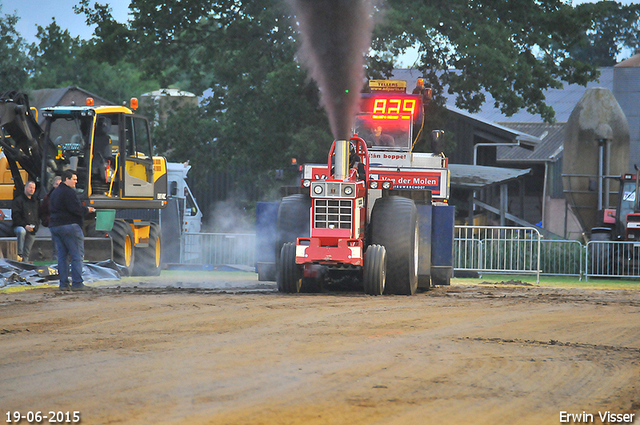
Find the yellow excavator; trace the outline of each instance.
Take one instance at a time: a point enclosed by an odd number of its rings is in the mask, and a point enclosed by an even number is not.
[[[158,223],[136,219],[115,219],[115,211],[125,209],[161,209],[167,205],[167,166],[165,157],[153,156],[153,147],[147,119],[134,113],[137,108],[137,99],[133,98],[129,106],[94,106],[92,98],[87,98],[85,105],[46,107],[38,111],[30,107],[27,95],[19,92],[6,92],[0,98],[0,208],[10,208],[13,198],[22,191],[26,182],[31,180],[37,183],[37,195],[41,198],[51,187],[53,178],[69,168],[75,170],[78,177],[76,189],[82,202],[96,209],[96,216],[87,218],[85,225],[85,236],[92,240],[84,250],[101,249],[111,253],[111,258],[122,267],[127,275],[158,275],[161,269],[161,230]],[[38,112],[43,116],[43,126],[38,124]]]

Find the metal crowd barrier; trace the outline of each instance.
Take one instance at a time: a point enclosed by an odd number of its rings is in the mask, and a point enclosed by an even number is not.
[[[584,267],[586,279],[590,277],[619,277],[636,278],[640,277],[640,269],[639,265],[640,251],[640,243],[636,242],[591,241],[587,243]]]
[[[200,233],[185,233],[182,238],[181,245],[181,255],[180,262],[184,264],[228,265],[243,265],[255,267],[255,234]]]
[[[571,276],[576,276],[582,279],[584,261],[584,247],[579,241],[571,240],[542,240],[541,244],[540,263],[541,275]]]
[[[538,282],[540,275],[573,276],[581,277],[615,277],[640,278],[640,243],[626,242],[592,241],[585,246],[578,241],[556,240],[543,240],[536,228],[487,226],[455,226],[454,251],[454,270],[459,271],[472,271],[482,274],[535,274]],[[255,267],[255,234],[195,233],[184,233],[181,242],[180,262],[185,264],[230,265],[245,265],[251,267]]]
[[[537,229],[528,227],[478,226],[455,226],[454,241],[454,270],[465,270],[483,273],[520,274],[535,274],[538,283],[541,271],[540,266],[541,236]]]

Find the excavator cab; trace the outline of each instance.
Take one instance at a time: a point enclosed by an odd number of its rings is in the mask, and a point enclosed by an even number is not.
[[[45,108],[42,113],[45,118],[46,173],[45,182],[49,183],[55,175],[67,169],[77,170],[78,178],[77,190],[86,198],[158,200],[166,199],[166,183],[158,188],[157,181],[167,170],[161,166],[155,171],[154,162],[159,160],[153,158],[149,126],[146,118],[135,115],[127,108],[119,106]]]
[[[44,120],[42,128],[38,122],[37,111],[29,107],[28,96],[18,92],[8,92],[0,96],[0,207],[10,208],[14,193],[20,193],[27,179],[35,181],[41,196],[52,187],[54,177],[70,169],[76,172],[78,179],[76,189],[82,202],[97,209],[96,217],[85,221],[85,235],[94,241],[87,251],[102,259],[107,256],[125,268],[123,273],[138,275],[159,275],[161,268],[161,231],[159,223],[143,219],[146,210],[166,208],[167,202],[167,165],[165,157],[152,157],[152,143],[147,119],[132,112],[137,108],[137,100],[131,99],[131,109],[125,106],[95,106],[89,97],[85,106],[60,106],[43,108],[40,113]],[[130,210],[129,218],[115,217],[117,210]]]

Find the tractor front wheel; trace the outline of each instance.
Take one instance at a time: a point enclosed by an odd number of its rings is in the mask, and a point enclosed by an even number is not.
[[[279,292],[292,293],[297,293],[301,292],[303,274],[300,266],[295,263],[296,248],[296,244],[290,242],[283,245],[278,265],[279,271],[277,278],[277,284]]]
[[[384,247],[380,245],[370,245],[366,251],[363,281],[365,294],[372,295],[382,295],[385,289],[386,277],[386,264],[387,260],[386,251]]]

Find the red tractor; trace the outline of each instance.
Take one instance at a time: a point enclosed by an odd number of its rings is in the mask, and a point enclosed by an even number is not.
[[[637,195],[640,181],[638,177],[640,171],[636,168],[636,174],[624,174],[619,178],[620,182],[616,209],[610,208],[603,209],[598,220],[600,225],[591,229],[591,248],[589,252],[590,264],[590,270],[599,274],[615,276],[628,274],[637,275],[640,271],[640,199]]]
[[[327,165],[308,164],[303,167],[298,193],[283,198],[279,206],[276,224],[276,270],[278,290],[289,293],[321,291],[328,284],[347,281],[361,283],[366,294],[414,294],[418,287],[447,284],[452,276],[454,208],[448,205],[449,189],[448,161],[442,153],[413,153],[413,124],[422,121],[424,93],[408,94],[392,91],[394,82],[385,81],[384,92],[363,93],[362,112],[356,119],[356,134],[348,140],[335,140],[329,152]]]

